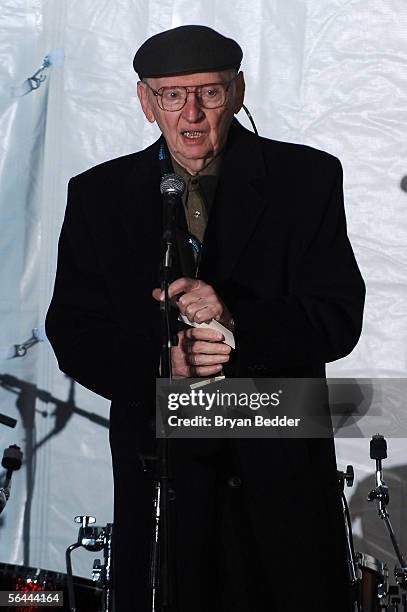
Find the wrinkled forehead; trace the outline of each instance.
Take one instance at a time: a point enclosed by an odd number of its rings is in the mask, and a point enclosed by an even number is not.
[[[228,83],[236,72],[235,70],[226,70],[224,71],[198,73],[194,73],[183,75],[160,77],[152,77],[143,79],[144,82],[148,83],[152,88],[157,90],[166,86],[196,86],[215,83]]]

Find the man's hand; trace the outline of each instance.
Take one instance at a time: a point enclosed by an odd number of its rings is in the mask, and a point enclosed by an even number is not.
[[[211,286],[201,280],[183,277],[176,280],[169,285],[169,296],[174,306],[177,306],[180,312],[187,317],[190,322],[200,323],[204,322],[208,323],[213,319],[219,322],[232,332],[234,326],[232,317],[226,306]],[[163,295],[161,290],[157,288],[153,290],[153,297],[158,300],[163,300]]]
[[[211,376],[217,374],[221,371],[224,364],[229,361],[231,348],[222,342],[224,338],[223,334],[218,331],[210,329],[190,328],[191,329],[178,331],[178,346],[171,348],[172,376],[189,377],[200,377]]]

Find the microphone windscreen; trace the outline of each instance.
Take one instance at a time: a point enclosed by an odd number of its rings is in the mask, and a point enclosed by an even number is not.
[[[186,187],[185,182],[183,178],[175,174],[165,174],[161,180],[160,184],[160,188],[161,194],[176,195],[181,197],[184,192]]]

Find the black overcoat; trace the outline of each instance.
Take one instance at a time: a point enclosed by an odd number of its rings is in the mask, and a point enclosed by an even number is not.
[[[140,454],[150,454],[155,445],[151,428],[154,385],[159,359],[159,307],[150,294],[158,284],[162,208],[157,142],[145,150],[101,164],[70,180],[66,213],[61,233],[55,289],[45,326],[61,369],[84,386],[112,400],[110,433],[115,483],[115,509],[117,612],[148,612],[148,564],[151,529],[151,477],[143,471]],[[258,138],[234,120],[230,131],[220,177],[205,236],[200,277],[214,287],[235,317],[237,346],[233,374],[237,376],[325,377],[325,363],[341,358],[352,350],[360,336],[365,288],[347,238],[342,189],[342,169],[337,158],[309,147]],[[243,440],[228,441],[176,441],[172,453],[175,499],[173,503],[174,594],[177,612],[273,610],[280,612],[309,609],[319,612],[347,610],[345,550],[332,440]]]

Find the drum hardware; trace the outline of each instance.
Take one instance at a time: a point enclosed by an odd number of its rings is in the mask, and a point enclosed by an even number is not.
[[[4,509],[10,496],[11,483],[13,472],[18,470],[21,468],[23,457],[20,447],[16,445],[12,445],[5,449],[4,452],[1,464],[6,470],[6,474],[4,486],[0,488],[0,514]]]
[[[341,491],[342,508],[344,517],[346,538],[347,559],[349,572],[349,576],[351,588],[354,588],[358,581],[361,577],[357,567],[356,557],[354,549],[350,515],[348,506],[344,491],[345,485],[352,488],[354,481],[354,473],[353,466],[348,465],[345,472],[338,470],[337,474]]]
[[[389,604],[386,612],[405,612],[407,609],[407,595],[404,593],[400,595],[400,589],[398,585],[393,585],[389,587]]]
[[[92,572],[92,580],[95,582],[101,582],[102,578],[102,566],[100,558],[96,558],[93,565]]]
[[[399,590],[399,586],[393,586],[395,596],[390,598],[389,606],[387,612],[405,612],[407,609],[407,596],[404,592],[400,598]]]
[[[400,590],[399,586],[395,585],[391,585],[389,588],[389,603],[386,612],[405,612],[407,609],[407,595],[405,594],[400,595]]]
[[[407,569],[406,562],[403,555],[400,550],[390,519],[390,516],[386,506],[389,504],[389,493],[388,488],[383,480],[382,465],[382,460],[387,458],[387,444],[385,439],[382,435],[378,434],[373,436],[370,442],[370,457],[376,461],[376,487],[369,492],[368,497],[368,501],[376,500],[378,515],[384,522],[392,543],[398,562],[395,567],[394,574],[398,585],[405,591],[407,591]],[[403,608],[407,611],[407,605]]]
[[[391,585],[389,586],[388,597],[388,607],[387,612],[399,612],[399,604],[401,600],[400,601],[399,592],[399,587],[396,585]]]
[[[357,589],[359,611],[364,612],[378,612],[381,610],[387,610],[387,599],[389,591],[388,580],[388,570],[387,565],[379,561],[373,556],[363,553],[357,552],[356,557],[360,578]]]
[[[401,601],[399,597],[394,597],[392,601],[392,605],[391,603],[388,610],[388,612],[399,612],[399,607],[400,601]]]
[[[341,492],[342,504],[345,527],[347,558],[349,574],[350,592],[354,612],[376,612],[387,609],[385,601],[388,591],[388,571],[387,566],[371,556],[364,553],[355,553],[350,515],[348,506],[344,491],[345,486],[352,487],[354,483],[354,471],[352,465],[347,465],[346,472],[338,471],[337,474]]]
[[[94,582],[100,584],[103,590],[102,608],[100,612],[113,612],[113,606],[112,561],[112,537],[113,525],[109,522],[104,527],[95,525],[96,521],[95,517],[83,515],[85,516],[75,516],[75,522],[80,524],[77,542],[69,546],[66,551],[67,581],[69,608],[71,612],[76,612],[76,605],[72,569],[71,553],[76,549],[82,547],[91,552],[104,551],[104,560],[102,565],[100,559],[96,559],[93,566],[92,577]]]

